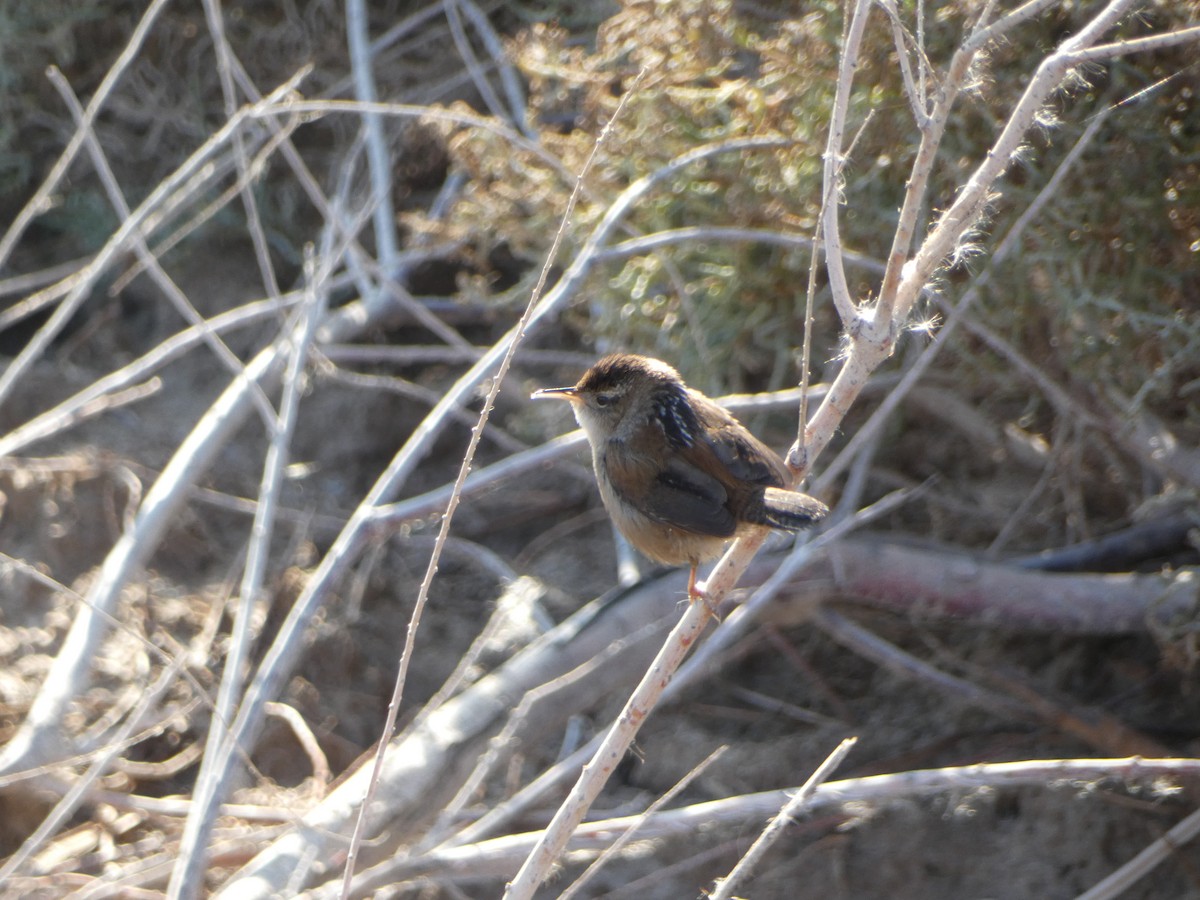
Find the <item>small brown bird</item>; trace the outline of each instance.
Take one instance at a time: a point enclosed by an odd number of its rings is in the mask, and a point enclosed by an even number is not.
[[[704,596],[696,581],[697,564],[718,556],[727,542],[753,526],[795,531],[818,522],[829,509],[815,498],[785,488],[790,474],[780,457],[751,434],[737,419],[703,394],[686,386],[675,369],[660,360],[631,354],[613,354],[600,360],[572,387],[538,390],[532,397],[567,399],[591,446],[595,471],[603,503],[622,534],[646,557],[668,565],[690,564],[688,594],[693,599]]]

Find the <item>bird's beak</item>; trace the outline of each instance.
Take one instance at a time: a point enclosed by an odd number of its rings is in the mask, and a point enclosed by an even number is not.
[[[559,388],[549,388],[536,391],[531,395],[531,399],[542,399],[546,398],[557,399],[564,399],[574,402],[578,402],[581,398],[575,387],[561,387]]]

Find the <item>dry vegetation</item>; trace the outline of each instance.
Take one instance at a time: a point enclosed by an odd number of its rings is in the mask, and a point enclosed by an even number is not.
[[[531,388],[569,382],[601,351],[621,347],[667,358],[705,392],[729,395],[750,427],[781,450],[794,439],[813,236],[830,237],[822,209],[831,109],[845,112],[838,226],[850,299],[863,305],[892,295],[882,279],[921,140],[886,1],[872,5],[851,89],[837,92],[853,3],[429,4],[381,1],[370,10],[376,120],[364,115],[342,4],[15,3],[0,9],[0,607],[0,889],[4,896],[336,896],[407,634],[414,639],[395,730],[356,862],[355,896],[498,897],[680,616],[683,576],[622,567],[581,449],[561,411],[525,402]],[[715,889],[786,799],[848,735],[859,741],[735,891],[752,898],[1167,897],[1200,896],[1196,667],[1200,662],[1200,76],[1192,39],[1079,64],[1043,105],[1007,171],[898,312],[897,333],[874,335],[821,264],[813,281],[810,487],[837,509],[810,548],[738,548],[713,582],[741,586],[626,753],[542,897],[558,896],[625,828],[639,828],[577,896],[690,898]],[[929,236],[984,160],[1041,60],[1109,4],[1046,2],[974,57],[917,204],[911,252]],[[1000,19],[1019,3],[899,4],[901,39],[917,93],[948,84],[950,61],[986,7]],[[486,426],[434,578],[425,575],[467,441],[577,188],[578,201]],[[1102,43],[1196,28],[1200,3],[1133,3]],[[1102,881],[1148,848],[1164,857],[1127,872],[1128,885]]]

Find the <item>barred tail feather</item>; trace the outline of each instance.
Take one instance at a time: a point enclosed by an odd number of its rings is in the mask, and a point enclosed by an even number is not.
[[[828,514],[828,507],[818,500],[803,493],[768,487],[764,491],[762,524],[778,529],[796,531],[810,526],[818,522]]]

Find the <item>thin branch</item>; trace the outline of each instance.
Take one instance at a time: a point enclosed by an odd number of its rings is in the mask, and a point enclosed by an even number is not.
[[[824,158],[822,189],[822,201],[826,263],[834,303],[845,329],[850,332],[857,329],[859,315],[855,301],[851,295],[843,264],[839,209],[843,171],[843,146],[854,71],[856,66],[872,0],[856,0],[841,52],[836,93],[830,116],[829,132]]]
[[[909,102],[917,128],[922,131],[927,127],[929,120],[929,113],[925,106],[923,84],[919,88],[914,78],[908,48],[909,36],[902,22],[894,0],[876,0],[887,14],[893,37],[893,42],[899,62],[904,90]],[[923,74],[924,68],[918,56],[918,67]]]
[[[531,140],[538,140],[536,129],[528,122],[527,105],[521,77],[506,52],[501,38],[482,9],[472,0],[445,0],[445,2],[455,5],[471,22],[484,45],[491,55],[507,98],[507,114],[503,117],[514,123],[518,130]]]
[[[373,111],[363,111],[363,136],[366,143],[369,173],[372,186],[372,206],[377,255],[385,279],[393,280],[400,274],[393,270],[397,250],[396,225],[392,200],[391,161],[380,115]],[[365,0],[346,0],[346,22],[348,43],[357,99],[368,105],[376,103],[376,90],[369,47],[367,14]]]
[[[311,728],[296,708],[280,702],[272,702],[265,705],[266,713],[281,719],[287,724],[297,742],[307,754],[312,767],[311,778],[316,790],[318,797],[324,792],[332,779],[331,773],[327,758]]]
[[[843,740],[818,767],[804,784],[771,821],[726,877],[718,880],[710,896],[712,900],[732,900],[734,891],[740,883],[752,874],[768,851],[783,835],[787,827],[793,823],[809,803],[818,786],[825,782],[840,765],[857,741],[855,736]]]
[[[991,12],[996,0],[988,0],[986,7],[981,13],[961,49],[966,55],[971,56],[988,44],[1024,22],[1036,17],[1045,11],[1059,5],[1059,0],[1030,0],[997,20],[991,22]]]
[[[807,235],[773,229],[718,226],[686,226],[660,231],[625,240],[597,252],[597,261],[608,261],[646,253],[679,243],[715,241],[749,241],[811,250],[816,242],[813,238]],[[854,251],[843,249],[843,260],[876,274],[883,274],[884,267],[877,259]]]
[[[1137,52],[1148,52],[1165,49],[1181,44],[1200,40],[1200,25],[1173,32],[1136,38],[1132,38],[1073,52],[1070,57],[1075,64],[1114,58]]]
[[[238,169],[238,189],[246,213],[248,229],[267,296],[277,297],[281,292],[271,259],[268,242],[255,197],[249,185],[255,169],[248,160],[244,137],[240,132],[235,132],[232,141],[235,161]],[[232,51],[224,29],[224,20],[218,0],[203,0],[206,20],[213,43],[226,118],[230,118],[236,113],[238,105],[233,76]]]
[[[513,358],[537,309],[554,262],[582,190],[582,186],[601,148],[611,133],[613,124],[624,109],[628,98],[636,93],[645,74],[643,69],[622,97],[615,111],[598,136],[578,176],[575,187],[568,199],[562,218],[526,307],[513,332],[497,372],[493,378],[476,426],[473,430],[442,520],[434,549],[420,587],[410,619],[384,727],[379,740],[372,771],[356,822],[345,866],[343,880],[343,900],[349,897],[358,850],[365,836],[368,810],[382,770],[384,757],[393,734],[409,666],[415,646],[415,638],[434,577],[438,570],[440,555],[461,497],[462,488],[470,471],[477,447]]]
[[[206,859],[205,848],[215,820],[221,792],[211,774],[222,769],[218,762],[222,754],[235,752],[233,746],[226,746],[228,722],[232,722],[244,679],[243,669],[249,657],[252,619],[262,593],[278,499],[289,446],[296,425],[303,373],[318,324],[325,314],[328,270],[319,271],[311,256],[305,261],[306,297],[291,335],[279,414],[272,427],[265,460],[236,611],[215,709],[206,743],[204,758],[193,792],[193,805],[184,829],[167,893],[170,898],[197,897],[202,885]],[[333,229],[327,229],[321,260],[327,265],[333,260],[331,241]]]
[[[1078,897],[1077,900],[1114,900],[1163,862],[1177,856],[1182,848],[1200,834],[1200,809],[1191,813],[1156,840],[1138,853],[1135,857]]]
[[[470,43],[463,26],[459,0],[442,0],[441,5],[445,13],[453,41],[460,57],[465,65],[473,83],[489,112],[498,119],[509,120],[508,112],[493,88],[481,63]],[[535,138],[526,131],[528,137]]]
[[[117,58],[105,75],[84,111],[80,127],[76,129],[67,145],[33,196],[23,207],[0,240],[0,270],[4,266],[17,243],[31,222],[49,208],[52,196],[65,176],[92,128],[96,117],[121,77],[138,56],[155,21],[169,0],[152,0]]]
[[[1111,779],[1125,785],[1147,784],[1166,778],[1180,780],[1200,775],[1200,760],[1128,758],[1112,759],[1048,759],[919,770],[826,782],[814,790],[804,811],[810,816],[839,812],[849,805],[877,809],[887,804],[950,792],[961,795],[983,790],[994,791],[1017,787],[1073,789]],[[422,856],[394,858],[365,873],[359,885],[366,891],[426,876],[445,881],[508,876],[540,835],[536,832],[505,836],[472,844],[441,849]],[[729,826],[744,827],[747,822],[771,816],[791,801],[797,788],[750,794],[661,811],[639,826],[643,840],[695,835],[699,830]],[[568,848],[573,852],[605,849],[614,837],[648,817],[640,815],[586,822],[575,834]],[[337,897],[330,885],[309,892],[312,900]]]
[[[875,311],[877,327],[881,330],[892,329],[901,322],[892,322],[895,314],[894,296],[910,252],[919,214],[925,203],[927,190],[940,144],[949,121],[950,113],[967,79],[978,48],[967,41],[956,51],[936,93],[934,105],[924,116],[920,140],[907,183],[905,193]],[[986,9],[980,21],[987,15]]]
[[[85,256],[53,265],[31,272],[0,279],[0,297],[16,294],[22,294],[49,284],[56,283],[77,273],[87,264],[89,257]],[[4,311],[4,316],[0,317],[0,330],[6,328],[14,321],[8,317],[14,307],[7,307]]]

